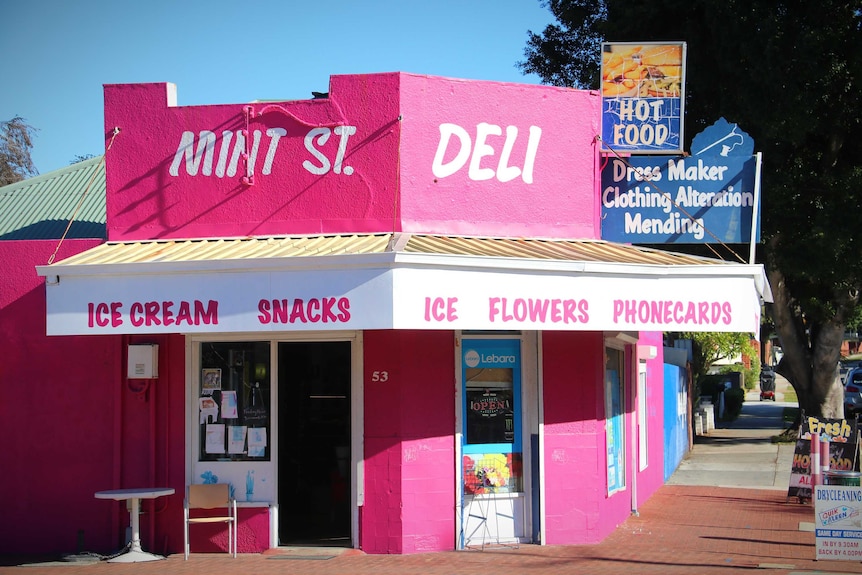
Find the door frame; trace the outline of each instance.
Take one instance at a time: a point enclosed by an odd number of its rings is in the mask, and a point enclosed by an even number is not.
[[[540,332],[534,331],[506,332],[465,332],[457,329],[454,333],[455,375],[455,464],[456,469],[454,486],[455,496],[455,549],[460,550],[466,548],[462,537],[464,525],[463,508],[464,503],[463,484],[463,408],[464,394],[462,339],[520,340],[521,384],[521,438],[523,481],[525,502],[524,537],[519,543],[540,543],[544,529],[538,528],[539,540],[531,541],[537,531],[534,527],[544,514],[542,491],[542,461],[539,457],[539,478],[533,477],[533,461],[536,456],[531,439],[534,434],[538,437],[536,448],[542,449],[542,421],[540,372]]]
[[[272,332],[187,334],[185,340],[186,389],[185,430],[185,482],[189,485],[193,477],[198,441],[196,402],[195,398],[199,388],[200,361],[199,344],[208,341],[268,341],[270,345],[270,366],[272,381],[278,382],[278,344],[284,342],[307,342],[350,341],[351,353],[350,456],[351,473],[350,492],[351,518],[351,546],[358,549],[360,540],[359,508],[364,504],[364,393],[363,370],[363,331],[330,331],[326,332]],[[269,548],[278,547],[278,504],[280,500],[278,470],[279,447],[278,442],[278,385],[273,385],[271,394],[270,430],[271,454],[270,461],[254,464],[268,466],[274,482],[273,500],[269,502]],[[243,502],[238,502],[238,507],[244,507]]]

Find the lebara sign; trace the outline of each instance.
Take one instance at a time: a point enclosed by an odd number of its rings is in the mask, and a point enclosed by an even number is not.
[[[682,153],[682,126],[684,95],[684,68],[686,44],[682,42],[657,44],[629,43],[602,43],[602,147],[604,152],[649,153]]]
[[[601,174],[602,240],[631,243],[744,243],[750,241],[754,224],[754,238],[759,241],[759,227],[753,217],[755,202],[755,160],[752,139],[736,125],[721,119],[693,139],[691,156],[658,157],[654,156],[608,157]]]

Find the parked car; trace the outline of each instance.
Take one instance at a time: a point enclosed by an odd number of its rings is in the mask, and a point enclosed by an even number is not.
[[[766,364],[761,364],[760,379],[760,400],[770,400],[775,401],[775,379],[776,375],[774,369],[770,366]]]
[[[850,417],[854,417],[862,413],[862,367],[856,367],[848,371],[844,380],[844,406],[845,416]]]
[[[850,356],[842,357],[839,361],[839,374],[842,384],[844,384],[846,379],[847,373],[851,370],[858,367],[862,367],[862,356],[859,354],[855,354]]]

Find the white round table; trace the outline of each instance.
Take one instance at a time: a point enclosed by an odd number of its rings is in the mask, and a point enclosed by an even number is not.
[[[125,563],[150,561],[164,559],[163,556],[148,553],[142,550],[140,538],[140,528],[139,519],[141,499],[150,499],[175,494],[175,488],[155,488],[121,489],[100,491],[95,493],[95,497],[99,499],[128,500],[132,534],[129,548],[121,554],[107,561]]]

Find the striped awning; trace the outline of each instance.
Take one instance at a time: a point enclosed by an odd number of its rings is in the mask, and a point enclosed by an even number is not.
[[[502,329],[670,331],[757,331],[762,300],[772,300],[762,267],[597,240],[567,240],[466,237],[387,233],[369,234],[108,242],[62,261],[36,268],[45,277],[48,297],[48,331],[52,334],[110,333],[215,332],[350,329]]]

